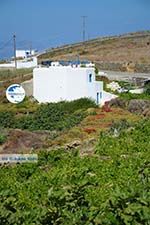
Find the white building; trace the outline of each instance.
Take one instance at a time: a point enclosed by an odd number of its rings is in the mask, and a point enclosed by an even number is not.
[[[17,60],[17,69],[29,68],[33,68],[37,67],[38,63],[37,57],[34,57],[30,58],[30,60],[25,59],[23,60]],[[0,68],[15,68],[15,62],[13,61],[9,62],[11,63],[0,64]]]
[[[36,51],[35,53],[35,50],[16,50],[16,57],[19,58],[27,58],[35,55]]]
[[[38,61],[37,57],[31,57],[31,58],[27,60],[28,59],[21,60],[17,60],[17,69],[26,68],[33,68],[37,67],[38,63]]]
[[[87,97],[92,99],[96,101],[97,104],[101,104],[103,97],[103,82],[101,82],[95,81],[95,72],[94,68],[83,68],[67,66],[51,66],[48,68],[35,68],[33,71],[33,95],[36,100],[41,103],[54,102],[58,102],[63,100],[67,100],[68,101],[78,99],[83,97]]]

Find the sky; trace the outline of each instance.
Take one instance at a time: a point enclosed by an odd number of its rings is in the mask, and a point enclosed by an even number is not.
[[[82,16],[87,16],[86,23],[86,39],[91,39],[97,37],[120,34],[137,31],[146,30],[150,30],[150,0],[58,0],[53,1],[51,0],[0,0],[0,59],[10,56],[13,52],[13,45],[12,38],[13,34],[16,34],[16,38],[17,48],[22,49],[28,49],[31,47],[40,50],[76,42],[82,41]]]

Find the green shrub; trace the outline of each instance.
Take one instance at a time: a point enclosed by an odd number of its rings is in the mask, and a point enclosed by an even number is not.
[[[74,112],[78,110],[84,109],[85,110],[89,108],[95,108],[97,107],[96,103],[92,100],[88,98],[81,98],[76,100],[68,102],[63,102],[57,103],[58,105],[60,104],[63,110],[65,110],[69,112],[70,113]]]
[[[118,122],[113,122],[111,126],[109,131],[110,131],[111,134],[114,134],[116,132],[120,133],[122,131],[129,128],[130,126],[131,128],[131,124],[125,119],[123,119]]]
[[[99,141],[96,148],[96,153],[102,155],[104,155],[112,157],[117,157],[117,156],[122,154],[122,155],[130,153],[136,153],[142,151],[140,150],[147,151],[150,147],[149,137],[150,135],[150,121],[148,118],[147,120],[143,120],[135,125],[130,129],[130,124],[129,124],[125,122],[121,123],[121,128],[119,124],[115,125],[115,129],[120,128],[116,131],[118,131],[117,135],[114,135],[114,129],[110,129],[110,131],[106,132],[102,132],[100,135]]]
[[[130,129],[129,124],[125,121],[112,125],[120,130],[119,138],[114,137],[109,131],[101,133],[99,141],[96,147],[96,154],[88,156],[80,157],[78,150],[69,151],[63,150],[53,150],[49,152],[41,151],[38,155],[38,164],[7,165],[1,166],[0,173],[0,202],[0,224],[7,225],[28,225],[32,224],[41,225],[47,225],[52,224],[61,225],[102,225],[120,225],[138,224],[149,225],[150,217],[150,152],[149,154],[150,144],[149,140],[150,134],[150,120],[142,120],[136,124],[132,124],[133,129]]]
[[[96,66],[95,68],[95,74],[98,75],[99,71],[99,70]]]
[[[6,140],[6,136],[4,135],[0,135],[0,145],[4,143]]]
[[[146,84],[145,87],[145,94],[150,95],[150,82]]]
[[[34,130],[35,128],[34,119],[32,115],[24,116],[26,115],[22,116],[21,117],[16,119],[15,121],[15,125],[14,123],[13,128],[21,129],[25,129]]]
[[[123,93],[119,94],[119,97],[122,99],[128,100],[137,99],[143,99],[150,100],[150,95],[146,93],[138,94],[126,93]]]
[[[32,115],[28,115],[20,116],[22,117],[16,119],[16,121],[14,125],[15,128],[23,129],[36,130],[51,130],[49,131],[57,130],[61,130],[70,128],[80,123],[86,115],[85,111],[89,108],[93,107],[97,107],[95,103],[91,99],[82,98],[81,99],[69,102],[50,103],[48,104],[41,104],[35,112],[34,111]]]
[[[0,127],[8,128],[13,127],[13,126],[15,122],[15,117],[13,116],[15,116],[13,112],[5,111],[1,111],[0,114]]]
[[[150,213],[150,198],[149,200],[150,189],[149,185],[150,173],[149,152],[145,152],[141,144],[140,155],[131,155],[127,159],[120,156],[116,158],[102,160],[97,156],[80,157],[78,152],[74,150],[70,152],[62,150],[55,150],[48,152],[41,151],[39,155],[39,160],[37,164],[14,165],[13,167],[5,166],[1,167],[0,176],[4,179],[0,179],[0,224],[14,225],[15,224],[19,225],[34,224],[38,225],[61,224],[67,225],[70,224],[74,225],[79,224],[83,225],[96,224],[120,225],[137,224],[149,225]]]

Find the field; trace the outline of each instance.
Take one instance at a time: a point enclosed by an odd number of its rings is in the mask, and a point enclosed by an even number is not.
[[[0,181],[0,224],[7,225],[34,225],[65,224],[75,225],[80,224],[95,225],[112,224],[116,225],[141,224],[149,225],[150,219],[150,152],[149,154],[150,144],[149,140],[150,132],[150,120],[143,120],[136,122],[129,123],[125,120],[113,124],[109,130],[100,133],[93,155],[87,155],[81,156],[78,149],[74,149],[67,151],[63,149],[53,150],[46,152],[41,150],[39,153],[39,159],[37,164],[16,165],[7,165],[1,166],[0,175],[2,179]]]
[[[0,164],[0,224],[7,225],[47,225],[51,224],[60,225],[83,225],[121,225],[138,224],[149,225],[150,219],[150,151],[149,153],[150,145],[149,139],[150,135],[150,119],[131,113],[125,109],[110,107],[106,104],[104,107],[100,108],[91,100],[85,98],[69,102],[52,103],[40,105],[26,97],[25,101],[18,105],[13,105],[7,102],[0,105],[0,153],[34,153],[38,154],[38,162],[33,164]]]
[[[19,78],[17,77],[21,78],[28,74],[32,74],[32,69],[16,69],[18,70],[14,69],[0,69],[0,81],[7,81],[12,79]]]
[[[31,149],[37,151],[42,147],[46,149],[61,148],[70,148],[75,145],[80,146],[81,152],[84,150],[85,153],[90,152],[98,138],[100,131],[106,130],[110,127],[112,123],[120,120],[125,119],[129,122],[134,121],[138,121],[142,116],[132,114],[126,110],[117,108],[98,108],[96,104],[92,101],[88,99],[84,99],[76,100],[71,102],[51,103],[44,105],[40,105],[34,102],[27,98],[24,102],[18,105],[13,105],[10,103],[4,103],[0,105],[0,123],[1,135],[5,141],[1,144],[0,149],[1,153],[7,152],[11,153],[18,152],[31,152]]]

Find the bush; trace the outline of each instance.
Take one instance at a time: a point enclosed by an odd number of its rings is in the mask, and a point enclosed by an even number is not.
[[[60,105],[63,108],[61,109],[69,113],[72,113],[78,110],[83,110],[81,109],[85,110],[89,108],[95,108],[97,107],[96,103],[92,100],[88,98],[82,98],[72,101],[68,102],[66,101],[58,103],[56,103],[56,105]]]
[[[25,115],[21,117],[16,119],[16,121],[14,125],[15,128],[23,129],[36,130],[51,130],[49,131],[58,130],[62,130],[70,128],[80,123],[86,115],[85,111],[89,108],[93,107],[97,107],[95,103],[91,99],[82,98],[81,99],[69,102],[64,102],[54,103],[44,104],[40,105],[36,111],[31,115]]]
[[[95,74],[98,75],[99,71],[99,70],[96,66],[95,68]]]
[[[108,137],[104,140],[107,146],[107,151],[110,158],[100,158],[102,145],[98,146],[99,150],[97,155],[93,156],[80,157],[78,152],[75,150],[67,152],[63,150],[55,150],[48,152],[43,152],[39,153],[39,160],[37,164],[31,164],[8,166],[8,165],[1,167],[0,176],[4,179],[0,179],[0,224],[7,225],[24,225],[28,224],[45,225],[54,224],[58,225],[79,224],[83,225],[87,224],[96,225],[100,224],[113,225],[118,225],[139,224],[148,225],[150,218],[150,198],[149,200],[150,190],[149,185],[150,173],[149,152],[145,150],[145,145],[149,143],[150,125],[146,120],[136,125],[137,133],[135,128],[132,138],[136,140],[139,154],[133,154],[132,150],[128,150],[128,157],[122,157],[121,152],[115,157],[117,148],[112,149],[112,144],[114,137],[111,141]],[[128,139],[122,139],[122,148],[125,152],[127,141],[130,141],[131,132]],[[141,133],[140,140],[137,139]],[[103,134],[104,139],[107,135]],[[146,149],[149,150],[149,145]]]
[[[149,95],[150,95],[150,82],[148,82],[145,86],[145,93]]]
[[[4,135],[0,135],[0,145],[4,143],[6,140],[6,136]]]
[[[120,95],[119,93],[119,97],[122,99],[127,100],[137,99],[150,100],[150,95],[149,95],[146,93],[139,94],[125,93],[121,93]]]
[[[125,121],[118,123],[109,130],[111,131],[106,132],[102,132],[100,135],[99,141],[96,148],[96,153],[102,155],[110,156],[113,157],[117,157],[117,156],[122,154],[122,155],[130,153],[136,153],[142,151],[147,151],[150,147],[149,137],[150,135],[150,121],[149,119],[145,119],[130,128],[131,125],[129,124]],[[114,135],[114,129],[118,130],[117,131],[117,135]]]
[[[15,116],[13,112],[5,111],[1,111],[0,114],[0,127],[7,128],[13,127],[13,126],[15,122]]]
[[[70,151],[59,150],[55,150],[48,152],[43,152],[39,153],[39,159],[37,164],[28,164],[11,166],[7,165],[1,167],[0,176],[4,179],[0,179],[0,224],[7,225],[11,225],[15,224],[20,225],[33,224],[42,225],[55,224],[57,225],[62,224],[66,225],[70,224],[74,225],[79,224],[84,225],[95,224],[118,225],[139,224],[148,225],[150,220],[150,188],[149,184],[150,178],[150,164],[149,159],[150,155],[149,151],[150,147],[149,139],[150,133],[150,120],[143,120],[134,125],[134,129],[128,129],[129,125],[125,120],[117,124],[113,124],[113,128],[120,129],[120,135],[117,139],[110,132],[105,132],[101,133],[99,141],[96,148],[96,155],[84,156],[80,157],[78,151],[74,150]]]
[[[115,130],[116,131],[119,133],[123,131],[124,130],[129,129],[127,128],[131,127],[131,123],[130,125],[129,122],[125,119],[123,119],[118,122],[113,122],[111,126],[109,132],[110,130],[110,133],[114,134]]]

